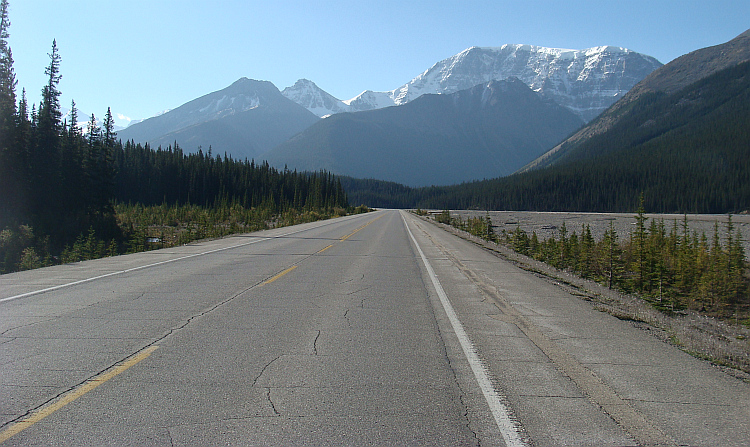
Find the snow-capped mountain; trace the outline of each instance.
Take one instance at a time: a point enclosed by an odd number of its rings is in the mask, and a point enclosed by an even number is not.
[[[200,146],[206,150],[210,147],[217,153],[226,152],[238,158],[254,158],[279,144],[295,134],[311,125],[320,119],[303,107],[283,96],[271,82],[241,78],[228,87],[193,100],[161,115],[131,125],[117,134],[124,141],[132,140],[142,143],[149,143],[152,147],[167,146],[177,142],[187,152],[196,152]]]
[[[445,94],[467,89],[494,80],[502,80],[515,77],[521,80],[533,90],[543,94],[577,114],[586,121],[590,121],[626,93],[631,88],[662,64],[654,58],[620,47],[603,46],[580,50],[570,50],[527,45],[504,45],[500,47],[472,47],[456,55],[439,62],[403,86],[388,92],[367,91],[349,100],[341,101],[351,111],[373,110],[389,106],[405,104],[425,94]],[[310,109],[305,103],[297,102]]]
[[[306,108],[313,113],[322,118],[333,114],[351,111],[350,107],[340,100],[321,89],[312,81],[305,79],[299,79],[293,86],[285,88],[281,93],[286,97]]]

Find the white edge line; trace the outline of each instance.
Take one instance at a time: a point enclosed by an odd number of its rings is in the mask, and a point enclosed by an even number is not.
[[[98,276],[59,285],[0,299],[0,303],[18,299],[48,292],[88,282],[112,276],[131,272],[156,266],[217,252],[241,247],[270,239],[287,236],[311,229],[305,228],[297,231],[290,232],[275,236],[270,236],[266,237],[258,236],[258,239],[249,242],[199,253],[196,253],[181,257],[119,271],[113,272]]]
[[[446,313],[479,386],[482,391],[505,442],[508,447],[521,447],[525,446],[520,436],[517,426],[510,417],[510,413],[507,407],[502,401],[490,380],[485,366],[477,355],[472,342],[466,333],[437,276],[409,227],[404,216],[401,215],[408,233],[416,248],[426,269]]]

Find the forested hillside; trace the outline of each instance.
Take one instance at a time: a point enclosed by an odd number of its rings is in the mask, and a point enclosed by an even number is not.
[[[654,92],[645,94],[629,105],[632,109],[619,123],[607,132],[592,138],[569,153],[564,161],[550,167],[502,178],[447,187],[398,190],[390,187],[394,193],[385,203],[401,206],[428,208],[560,211],[635,211],[641,192],[645,198],[645,208],[651,212],[688,213],[737,213],[750,209],[750,61],[719,72],[672,94]],[[353,183],[347,188],[352,197],[367,196],[367,192]],[[375,199],[370,205],[379,206]]]
[[[208,153],[185,155],[177,145],[156,149],[118,140],[110,109],[101,121],[92,114],[86,129],[79,128],[75,102],[67,120],[62,119],[59,90],[61,57],[56,42],[52,44],[49,64],[46,69],[47,83],[42,89],[40,104],[29,107],[25,91],[17,99],[12,53],[7,43],[9,24],[6,0],[2,0],[0,35],[0,273],[27,268],[143,249],[147,231],[137,225],[173,226],[175,236],[171,242],[184,241],[197,237],[222,235],[232,230],[254,229],[297,219],[289,213],[316,213],[315,217],[342,212],[349,204],[338,179],[327,173],[301,173],[277,170],[267,164]],[[211,223],[212,228],[196,228],[190,223],[176,218],[200,215],[204,224]],[[158,205],[148,221],[141,219],[144,209]],[[164,238],[151,238],[165,246]],[[197,212],[196,206],[208,211]]]

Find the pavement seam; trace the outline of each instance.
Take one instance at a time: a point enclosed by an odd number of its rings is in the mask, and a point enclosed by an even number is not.
[[[27,428],[32,426],[93,390],[136,365],[150,356],[159,347],[155,345],[149,345],[119,362],[78,384],[60,393],[51,399],[31,410],[22,416],[2,425],[0,432],[0,443],[4,442]]]
[[[477,441],[477,446],[481,446],[481,440],[478,433],[472,428],[472,421],[470,414],[469,407],[465,400],[469,396],[459,379],[457,369],[448,352],[446,336],[447,330],[441,330],[437,315],[434,310],[432,313],[435,330],[441,342],[439,345],[442,349],[442,356],[452,374],[454,382],[458,390],[458,396],[464,411],[463,415],[466,420],[466,427],[473,435]],[[422,284],[425,296],[430,297],[430,290],[423,278]],[[438,304],[432,303],[433,308]],[[364,299],[361,301],[364,303]]]

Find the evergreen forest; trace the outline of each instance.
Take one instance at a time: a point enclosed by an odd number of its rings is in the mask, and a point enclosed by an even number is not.
[[[29,106],[25,90],[17,97],[12,51],[8,43],[9,34],[8,1],[2,0],[0,30],[0,273],[172,245],[204,237],[217,237],[234,232],[255,230],[346,214],[349,202],[339,180],[328,172],[300,173],[272,168],[267,164],[233,158],[199,150],[197,154],[185,154],[176,143],[164,149],[117,140],[111,110],[107,110],[102,120],[92,114],[85,129],[78,125],[78,112],[73,101],[70,112],[64,120],[60,102],[61,56],[57,44],[53,41],[40,103]]]

